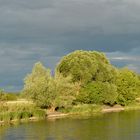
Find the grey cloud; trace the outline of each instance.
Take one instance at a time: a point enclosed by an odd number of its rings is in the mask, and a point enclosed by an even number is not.
[[[129,50],[136,46],[132,44],[135,42],[140,45],[139,39],[140,35],[139,22],[140,24],[139,10],[140,4],[138,0],[131,1],[121,0],[120,1],[114,0],[91,0],[87,1],[83,0],[60,0],[59,2],[56,0],[49,1],[41,0],[40,2],[31,0],[27,0],[23,1],[19,0],[13,1],[1,1],[0,16],[1,17],[0,36],[2,41],[11,42],[28,42],[43,43],[47,45],[57,45],[62,47],[74,47],[72,46],[80,47],[87,44],[87,47],[100,50],[107,51],[121,50],[124,51]],[[36,6],[41,8],[35,8]],[[16,8],[14,6],[15,4]]]
[[[11,0],[13,1],[9,0],[1,0],[0,3],[0,8],[4,8],[6,7],[16,9],[20,8],[23,9],[21,8],[28,9],[41,9],[45,8],[50,7],[53,5],[53,1],[55,0],[40,0],[40,2],[37,0],[23,0],[25,1],[21,0]]]
[[[28,74],[26,73],[30,73],[34,63],[36,63],[37,61],[41,61],[47,68],[55,69],[54,68],[60,58],[56,56],[52,56],[51,54],[52,50],[50,48],[41,46],[42,47],[35,46],[35,44],[28,44],[28,47],[20,47],[20,44],[10,44],[6,43],[8,44],[0,44],[0,53],[1,58],[0,61],[1,68],[0,71],[1,82],[0,83],[0,87],[7,89],[5,90],[10,90],[16,91],[22,88],[23,82],[24,77]]]
[[[0,86],[5,87],[8,89],[18,89],[22,87],[22,80],[26,74],[26,73],[30,72],[33,65],[36,61],[42,61],[46,67],[54,68],[57,63],[62,56],[77,49],[91,50],[95,50],[102,51],[106,52],[110,59],[113,64],[121,67],[126,65],[140,72],[139,60],[140,48],[140,27],[139,29],[140,21],[140,2],[137,0],[58,0],[1,0],[0,3],[0,61],[1,68],[0,71],[0,76],[2,79]],[[122,60],[113,59],[110,57],[122,57]]]
[[[21,27],[22,28],[24,34],[24,29],[28,28],[28,29],[33,31],[34,34],[34,28],[37,31],[44,30],[49,32],[47,33],[58,33],[56,32],[62,33],[71,31],[88,30],[89,27],[91,31],[94,35],[94,29],[96,34],[97,30],[98,30],[99,27],[99,33],[105,34],[112,33],[116,34],[117,33],[123,33],[121,34],[128,33],[138,32],[140,31],[138,27],[138,25],[140,21],[139,15],[139,11],[138,10],[140,5],[138,1],[134,4],[135,3],[131,4],[130,2],[125,1],[121,1],[117,2],[117,0],[101,0],[95,1],[97,0],[90,1],[80,0],[82,1],[77,0],[73,1],[67,0],[60,0],[59,2],[55,0],[52,0],[52,2],[44,1],[39,1],[41,2],[31,0],[29,1],[25,0],[24,2],[22,1],[17,0],[13,2],[9,2],[16,6],[20,8],[19,9],[11,8],[9,11],[9,7],[5,7],[5,9],[2,9],[1,15],[1,17],[2,15],[4,20],[6,15],[10,18],[8,19],[6,18],[7,22],[9,20],[13,21],[13,23],[17,29]],[[39,5],[41,4],[45,7],[46,5],[46,9],[42,8],[41,10],[35,9],[26,10],[26,8],[30,5],[34,6],[32,7],[37,7],[34,5]],[[51,3],[56,6],[52,8],[48,8]],[[20,4],[24,3],[24,6],[20,6]],[[41,31],[40,34],[44,33]]]
[[[116,52],[106,53],[106,54],[112,63],[113,64],[119,67],[127,67],[132,70],[133,70],[138,73],[140,73],[140,63],[139,65],[140,59],[140,55],[139,57],[140,52],[140,48],[138,49],[134,49],[130,52]]]

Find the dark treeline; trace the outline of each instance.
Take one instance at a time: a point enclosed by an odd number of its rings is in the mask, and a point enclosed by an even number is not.
[[[65,56],[62,59],[57,66],[55,70],[55,74],[53,77],[50,70],[45,68],[40,62],[36,63],[33,69],[31,74],[27,75],[24,81],[25,84],[22,93],[26,98],[31,99],[40,107],[47,108],[51,108],[54,110],[57,108],[68,108],[74,105],[81,104],[99,104],[103,105],[104,104],[114,106],[112,105],[118,104],[124,106],[136,101],[134,100],[139,96],[140,86],[140,80],[138,76],[135,72],[131,71],[127,68],[119,69],[111,65],[109,61],[104,54],[99,52],[93,51],[84,51],[76,51]]]

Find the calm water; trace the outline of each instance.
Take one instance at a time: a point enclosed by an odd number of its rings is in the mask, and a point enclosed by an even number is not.
[[[22,124],[14,126],[4,127],[0,127],[0,140],[140,140],[140,111],[133,111],[129,112],[111,113],[94,117],[86,118],[77,118],[79,117],[71,118],[66,118],[54,120],[49,120],[38,122]]]

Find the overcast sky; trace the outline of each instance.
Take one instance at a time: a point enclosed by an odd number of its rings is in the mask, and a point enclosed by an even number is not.
[[[119,67],[123,67],[126,66],[140,73],[140,0],[0,0],[0,87],[8,91],[17,91],[22,89],[24,76],[30,72],[34,63],[40,60],[47,67],[53,69],[61,57],[66,54],[78,49],[89,50],[96,50],[105,52],[108,57],[113,64]]]

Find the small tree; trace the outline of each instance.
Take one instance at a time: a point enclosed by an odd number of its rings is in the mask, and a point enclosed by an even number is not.
[[[38,106],[45,107],[50,106],[51,102],[50,98],[48,98],[48,96],[49,84],[52,78],[50,72],[51,71],[47,69],[39,62],[35,64],[33,68],[32,73],[28,75],[27,76],[24,81],[25,85],[24,86],[23,92],[27,98],[32,99]]]

